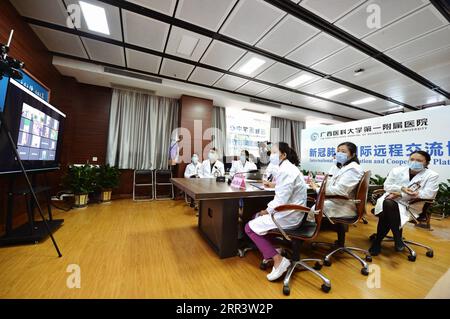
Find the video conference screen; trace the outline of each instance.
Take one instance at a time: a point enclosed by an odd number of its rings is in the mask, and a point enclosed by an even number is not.
[[[11,79],[8,84],[3,114],[5,120],[15,143],[20,157],[26,170],[30,171],[54,169],[59,167],[59,161],[61,145],[61,140],[65,114],[36,95],[25,88],[16,81]],[[4,133],[0,137],[0,174],[20,172],[20,167]]]

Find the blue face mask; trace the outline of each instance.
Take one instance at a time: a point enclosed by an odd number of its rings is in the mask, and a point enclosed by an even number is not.
[[[246,156],[244,155],[240,155],[240,161],[243,163],[247,162],[246,161]]]
[[[348,157],[346,153],[341,152],[337,152],[336,155],[336,162],[342,164],[342,165],[346,163],[348,161]]]
[[[198,162],[198,158],[199,157],[195,156],[193,157],[192,158],[192,162],[195,166]]]
[[[414,171],[420,171],[424,169],[424,167],[423,163],[415,161],[409,161],[409,168]]]
[[[276,153],[271,153],[270,158],[270,163],[273,165],[279,165],[280,160],[279,159],[279,155]]]

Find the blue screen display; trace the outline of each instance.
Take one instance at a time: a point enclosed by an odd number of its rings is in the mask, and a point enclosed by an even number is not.
[[[0,112],[3,112],[4,108],[4,105],[6,97],[8,81],[8,78],[4,77],[2,78],[4,79],[0,80]]]

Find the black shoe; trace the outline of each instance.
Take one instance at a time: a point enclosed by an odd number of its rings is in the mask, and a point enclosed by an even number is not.
[[[377,243],[373,243],[369,249],[369,253],[373,256],[378,256],[381,251],[381,244]]]
[[[400,241],[396,241],[395,244],[395,249],[397,252],[401,252],[405,249],[405,245],[403,241],[404,240],[398,240]]]

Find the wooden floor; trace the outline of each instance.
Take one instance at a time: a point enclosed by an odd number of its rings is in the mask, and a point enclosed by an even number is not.
[[[87,208],[65,212],[56,212],[56,217],[65,219],[64,225],[54,234],[63,254],[63,258],[58,258],[50,240],[37,245],[31,245],[0,248],[0,298],[419,298],[423,298],[438,280],[450,267],[450,220],[432,221],[433,232],[408,226],[405,232],[408,238],[429,244],[435,249],[435,258],[427,258],[422,249],[417,249],[418,257],[415,263],[409,262],[404,254],[394,252],[392,245],[386,245],[385,254],[373,259],[373,263],[379,266],[381,277],[381,288],[373,288],[367,277],[360,274],[360,264],[343,254],[335,259],[331,267],[325,267],[321,270],[332,281],[332,291],[326,295],[319,289],[321,281],[308,272],[296,272],[293,279],[290,297],[283,297],[281,282],[268,282],[265,277],[266,272],[259,269],[260,255],[256,252],[250,252],[243,258],[236,257],[220,260],[200,236],[196,229],[197,221],[193,210],[180,201],[134,202],[130,200],[118,200],[108,204],[93,204]],[[369,216],[369,225],[359,224],[351,229],[347,236],[348,244],[365,248],[369,246],[368,237],[376,228],[376,218]],[[81,288],[68,289],[66,283],[69,274],[66,268],[71,264],[77,264],[80,268]],[[320,240],[329,241],[336,239],[333,232],[322,232]],[[306,248],[303,256],[321,256],[321,251],[314,252]]]

